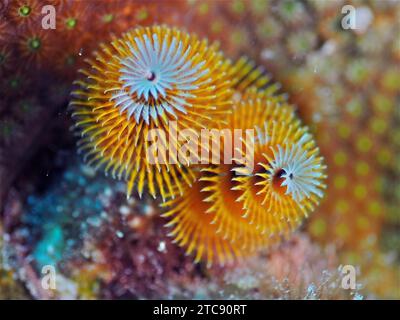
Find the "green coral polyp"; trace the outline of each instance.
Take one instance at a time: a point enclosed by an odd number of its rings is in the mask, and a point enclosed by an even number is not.
[[[19,11],[19,15],[23,17],[26,17],[30,15],[32,10],[28,5],[24,5],[20,7],[18,11]]]
[[[28,46],[30,50],[35,52],[39,50],[41,47],[41,41],[38,37],[34,37],[28,40]]]
[[[68,18],[66,21],[66,27],[69,29],[74,29],[76,27],[77,23],[77,19],[73,18]]]
[[[140,10],[137,14],[136,17],[136,18],[140,21],[147,19],[149,15],[148,11],[145,9]]]
[[[102,21],[105,23],[109,23],[113,21],[114,19],[114,15],[112,14],[106,14],[102,17]]]

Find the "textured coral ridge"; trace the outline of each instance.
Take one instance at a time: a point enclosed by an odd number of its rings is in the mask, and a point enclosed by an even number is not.
[[[232,91],[226,70],[229,64],[218,51],[215,44],[209,46],[206,40],[199,40],[196,36],[164,26],[139,27],[114,40],[109,45],[101,44],[101,51],[95,53],[93,58],[88,60],[90,67],[80,71],[86,78],[76,82],[80,88],[74,91],[75,98],[71,102],[76,120],[76,125],[81,133],[80,150],[85,152],[89,163],[97,168],[104,167],[106,172],[111,172],[113,176],[127,179],[127,194],[131,194],[135,184],[141,196],[146,184],[150,194],[155,197],[159,193],[164,199],[167,194],[173,194],[173,186],[177,186],[181,192],[184,184],[189,185],[194,181],[194,175],[177,164],[169,166],[170,159],[165,159],[166,164],[149,165],[147,156],[150,143],[147,139],[150,129],[159,128],[169,137],[170,128],[169,123],[173,120],[177,122],[177,130],[184,129],[199,130],[208,126],[216,125],[230,110]],[[176,145],[178,151],[183,143],[172,137],[168,143]],[[178,163],[176,155],[171,154],[173,163]]]
[[[279,102],[279,97],[271,96],[253,86],[241,96],[228,120],[225,128],[234,129],[257,129],[258,133],[253,141],[255,161],[260,161],[254,170],[250,171],[245,166],[245,155],[229,164],[214,165],[203,167],[198,181],[180,197],[166,202],[164,206],[171,208],[163,215],[171,221],[166,225],[172,229],[170,234],[179,245],[185,247],[188,254],[195,253],[195,261],[206,260],[210,267],[214,262],[222,265],[253,254],[260,249],[271,247],[290,235],[293,230],[298,227],[303,218],[309,214],[318,203],[323,194],[325,174],[325,167],[311,136],[296,117],[292,106],[284,102]],[[231,135],[226,139],[234,139]]]

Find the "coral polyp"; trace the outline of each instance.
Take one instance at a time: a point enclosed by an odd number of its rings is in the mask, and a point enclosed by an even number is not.
[[[40,9],[39,5],[40,5],[39,1],[35,0],[17,0],[11,2],[9,9],[9,14],[11,19],[16,23],[21,24],[32,23],[40,14]]]
[[[26,64],[35,67],[39,67],[43,65],[46,60],[46,58],[53,50],[49,43],[48,33],[42,30],[37,31],[33,28],[28,30],[18,39],[19,49],[26,62]]]
[[[74,98],[71,103],[78,128],[82,137],[81,149],[85,151],[88,161],[96,167],[103,167],[117,177],[124,177],[128,183],[128,196],[136,185],[140,195],[146,186],[152,196],[159,194],[164,198],[178,184],[178,190],[182,191],[181,179],[185,185],[194,181],[194,176],[179,164],[173,165],[166,163],[154,165],[149,165],[148,152],[151,143],[147,140],[151,129],[160,129],[170,138],[170,121],[176,121],[177,130],[188,129],[199,132],[203,128],[217,126],[230,111],[232,95],[228,71],[229,63],[218,50],[217,44],[208,45],[207,40],[200,40],[194,35],[164,26],[140,27],[126,33],[120,39],[115,39],[109,44],[101,44],[101,51],[95,52],[94,57],[88,60],[90,67],[80,71],[85,78],[76,82],[79,87],[74,93]],[[176,138],[172,137],[178,151],[183,143]],[[175,154],[169,154],[173,157],[171,162],[178,162]]]

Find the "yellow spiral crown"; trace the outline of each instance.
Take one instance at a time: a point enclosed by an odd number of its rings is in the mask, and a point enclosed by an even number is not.
[[[94,53],[94,57],[87,61],[90,67],[80,71],[85,79],[75,82],[79,87],[74,93],[74,98],[71,103],[76,121],[76,125],[81,135],[80,150],[84,152],[89,164],[97,168],[103,168],[117,178],[124,177],[127,181],[128,196],[135,186],[141,196],[146,185],[151,196],[171,194],[175,185],[181,192],[184,184],[190,185],[194,179],[193,174],[181,166],[175,154],[172,166],[167,162],[154,166],[149,165],[147,157],[150,144],[147,138],[151,129],[159,128],[169,137],[169,121],[176,121],[179,129],[187,129],[198,131],[203,128],[217,125],[231,109],[232,92],[227,71],[229,64],[217,50],[217,44],[209,46],[206,40],[200,41],[197,37],[178,30],[162,26],[138,28],[125,34],[108,45],[102,44],[101,51]],[[171,135],[173,140],[169,144],[176,144],[178,151],[183,143]]]

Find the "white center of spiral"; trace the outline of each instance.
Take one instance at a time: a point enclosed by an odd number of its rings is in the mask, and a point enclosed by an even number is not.
[[[129,119],[133,114],[137,123],[143,118],[147,124],[151,116],[154,120],[165,111],[176,117],[175,111],[186,113],[186,108],[193,106],[186,100],[194,96],[193,91],[198,89],[200,85],[205,83],[204,76],[209,72],[204,67],[205,61],[194,64],[197,54],[193,55],[190,44],[185,47],[185,44],[174,36],[170,38],[166,35],[160,42],[156,33],[150,38],[146,35],[134,38],[134,44],[129,42],[127,44],[130,50],[130,55],[120,60],[121,66],[119,79],[122,84],[122,89],[113,94],[111,99],[123,113],[126,109]]]
[[[314,155],[309,156],[306,149],[303,146],[302,140],[290,146],[286,145],[283,147],[279,144],[276,149],[272,148],[274,161],[270,164],[273,172],[275,172],[280,169],[282,173],[279,177],[283,179],[281,186],[286,186],[287,188],[286,194],[290,194],[294,200],[300,202],[306,197],[309,198],[312,193],[322,198],[321,184],[320,180],[323,175],[321,168],[321,165]]]

